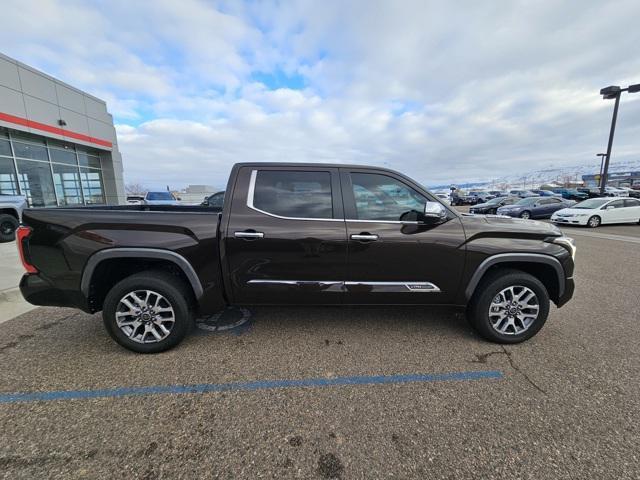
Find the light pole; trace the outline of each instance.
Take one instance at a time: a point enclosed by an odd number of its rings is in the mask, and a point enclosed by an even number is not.
[[[618,86],[609,86],[600,90],[600,94],[603,95],[603,99],[615,99],[614,109],[612,119],[607,149],[604,166],[601,176],[600,189],[600,194],[603,195],[605,190],[611,153],[617,118],[618,110],[621,94],[624,90],[633,93],[640,91],[640,84],[635,84],[623,89]]]
[[[601,165],[599,171],[599,180],[601,179],[603,172],[604,161],[607,154],[605,153],[600,153],[596,154],[596,156],[601,158]]]

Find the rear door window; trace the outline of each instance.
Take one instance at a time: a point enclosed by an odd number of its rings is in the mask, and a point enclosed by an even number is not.
[[[252,198],[249,198],[249,206],[262,212],[278,216],[290,218],[327,219],[333,218],[333,209],[331,183],[331,172],[303,171],[259,170],[254,172],[255,178]]]

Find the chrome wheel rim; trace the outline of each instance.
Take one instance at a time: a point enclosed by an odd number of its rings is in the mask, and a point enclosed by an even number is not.
[[[525,212],[521,214],[521,218],[525,219],[529,219],[530,218],[530,214],[527,212]]]
[[[599,224],[599,220],[597,217],[593,217],[589,219],[589,225],[592,227],[597,227]]]
[[[138,343],[156,343],[162,341],[170,335],[175,323],[175,314],[171,303],[164,297],[158,293],[150,290],[137,290],[127,293],[119,302],[115,314],[117,326],[129,339]]]
[[[505,335],[518,335],[528,330],[538,317],[540,308],[539,302],[535,293],[527,287],[523,286],[510,286],[499,292],[493,299],[489,309],[489,319],[493,329],[499,333]]]

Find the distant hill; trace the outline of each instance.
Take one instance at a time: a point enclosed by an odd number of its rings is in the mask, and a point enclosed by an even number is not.
[[[491,186],[495,186],[499,189],[503,184],[510,188],[536,188],[540,185],[553,181],[564,181],[568,179],[581,181],[583,175],[588,175],[598,173],[600,168],[600,164],[593,163],[591,164],[585,164],[533,170],[505,176],[490,180],[481,180],[462,183],[452,183],[459,188],[465,189],[478,188],[485,188]],[[633,171],[640,171],[640,159],[628,161],[612,161],[609,168],[610,173]],[[435,185],[428,187],[433,190],[448,190],[451,184],[446,184],[442,185]]]

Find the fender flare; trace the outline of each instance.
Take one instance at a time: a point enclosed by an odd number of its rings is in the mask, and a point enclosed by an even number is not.
[[[92,255],[87,262],[82,275],[81,284],[81,290],[86,299],[89,297],[89,291],[93,275],[96,268],[102,261],[117,258],[159,259],[170,261],[179,268],[186,276],[190,284],[197,299],[201,298],[203,294],[203,288],[199,278],[192,266],[184,257],[172,251],[168,250],[148,248],[120,248],[118,247],[101,250]]]
[[[499,254],[493,255],[487,258],[477,267],[468,284],[465,290],[465,297],[468,302],[473,295],[480,280],[489,268],[497,264],[510,262],[539,263],[548,265],[554,268],[557,276],[559,289],[558,294],[559,299],[564,294],[565,286],[565,279],[564,270],[559,260],[552,256],[543,254],[525,253],[508,253],[506,254]]]

